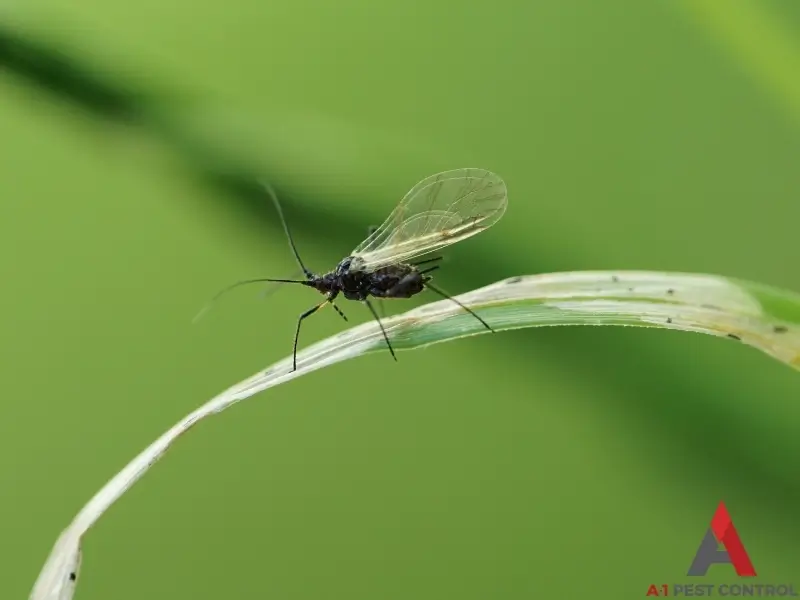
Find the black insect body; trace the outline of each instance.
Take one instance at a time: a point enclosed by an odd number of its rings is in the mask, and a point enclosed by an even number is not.
[[[357,264],[353,264],[353,257],[346,257],[337,267],[334,271],[321,277],[314,285],[321,293],[334,293],[333,299],[340,291],[347,300],[365,301],[371,296],[378,298],[409,298],[421,292],[431,277],[424,274],[435,269],[434,268],[421,272],[417,269],[416,265],[404,264],[393,265],[379,268],[372,272],[359,270]]]
[[[329,303],[344,320],[348,319],[333,301],[341,294],[345,299],[364,302],[378,323],[388,347],[395,360],[396,356],[382,323],[370,299],[399,299],[410,298],[427,289],[454,302],[475,317],[491,332],[491,327],[469,308],[431,284],[430,273],[439,268],[441,256],[413,262],[416,258],[436,251],[480,232],[495,223],[504,213],[507,203],[506,185],[496,174],[480,169],[458,169],[437,174],[419,182],[406,196],[382,225],[372,229],[367,239],[329,273],[316,275],[307,269],[299,256],[276,195],[268,187],[294,255],[306,279],[273,279],[263,278],[241,281],[223,290],[213,300],[228,291],[241,285],[260,282],[292,283],[314,288],[326,297],[323,301],[300,315],[295,332],[293,352],[293,370],[296,370],[296,356],[300,329],[302,321]]]

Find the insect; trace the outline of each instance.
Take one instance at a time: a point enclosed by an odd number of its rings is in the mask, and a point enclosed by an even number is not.
[[[507,191],[504,181],[492,172],[474,168],[463,168],[438,173],[420,181],[408,192],[382,225],[372,229],[368,237],[332,270],[323,274],[315,274],[307,268],[300,257],[277,197],[270,187],[266,186],[274,203],[292,251],[305,279],[282,279],[262,278],[240,281],[222,290],[211,302],[224,293],[241,285],[265,282],[298,284],[313,288],[325,296],[324,300],[301,314],[296,325],[293,349],[293,372],[297,367],[297,348],[301,326],[304,320],[329,303],[346,322],[347,318],[334,301],[339,296],[364,303],[378,323],[392,357],[397,360],[393,347],[370,298],[391,299],[411,298],[426,289],[454,302],[481,322],[490,331],[494,331],[483,319],[466,306],[431,283],[431,273],[440,267],[441,256],[416,260],[487,229],[501,218],[507,208]]]

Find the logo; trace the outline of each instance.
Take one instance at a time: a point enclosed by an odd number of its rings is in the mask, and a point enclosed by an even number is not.
[[[720,502],[715,511],[689,567],[687,577],[697,578],[707,576],[712,565],[729,565],[726,569],[734,571],[739,578],[755,578],[757,574],[749,555],[724,502]],[[752,579],[744,579],[739,583],[724,584],[706,583],[673,583],[650,584],[645,594],[646,597],[658,597],[673,596],[680,597],[713,596],[734,597],[743,596],[766,597],[799,597],[794,584],[776,583],[754,583]],[[711,572],[722,574],[723,569]]]
[[[705,576],[711,564],[731,564],[739,577],[756,577],[756,572],[736,529],[724,502],[720,502],[691,565],[687,574],[689,576]],[[724,550],[718,549],[718,545],[722,545]]]

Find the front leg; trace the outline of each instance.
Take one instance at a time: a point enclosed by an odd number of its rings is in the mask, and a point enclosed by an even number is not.
[[[333,299],[337,296],[336,292],[331,294],[327,295],[324,301],[301,314],[297,322],[293,348],[293,365],[292,372],[296,371],[297,367],[297,350],[300,330],[303,320],[315,313],[327,304],[331,304],[343,318],[347,321],[347,319],[338,307],[333,303]]]
[[[328,297],[324,301],[301,314],[297,321],[296,330],[294,338],[293,351],[293,365],[292,372],[296,371],[297,367],[297,349],[300,331],[303,320],[315,313],[331,300]]]

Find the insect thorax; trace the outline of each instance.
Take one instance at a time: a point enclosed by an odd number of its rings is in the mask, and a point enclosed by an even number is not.
[[[360,268],[358,258],[348,257],[339,263],[334,273],[339,288],[346,298],[354,300],[364,300],[371,296],[382,298],[408,298],[422,291],[428,278],[422,275],[414,266],[407,264],[399,264],[382,267],[373,271],[366,271]]]

